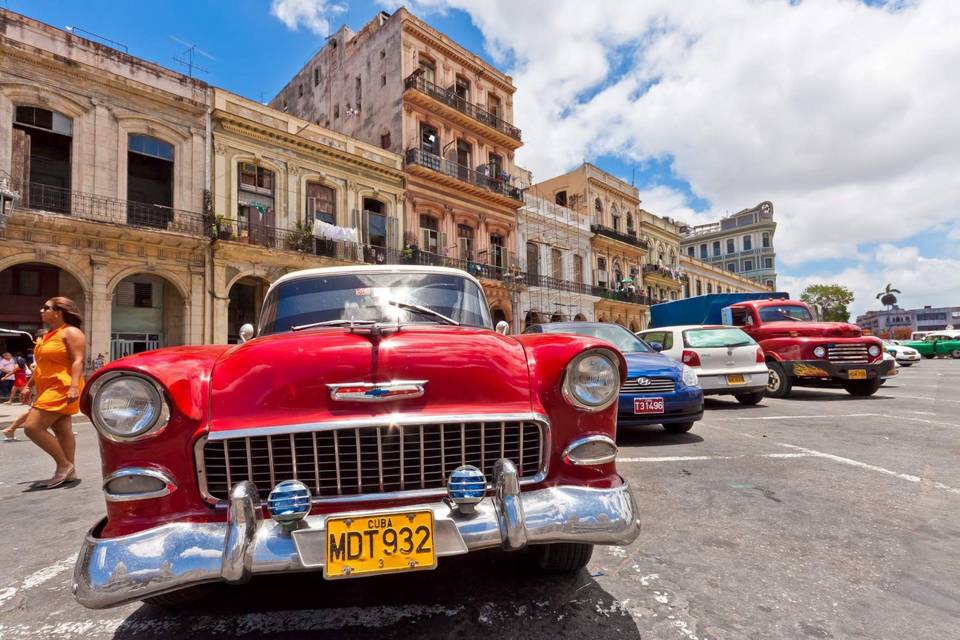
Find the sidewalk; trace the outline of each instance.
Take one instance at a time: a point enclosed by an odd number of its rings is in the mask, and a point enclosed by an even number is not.
[[[27,410],[30,406],[18,403],[9,405],[4,402],[0,404],[0,426],[6,427]]]

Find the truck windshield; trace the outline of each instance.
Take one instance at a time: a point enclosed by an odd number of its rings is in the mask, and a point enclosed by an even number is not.
[[[812,317],[809,311],[806,307],[798,305],[778,305],[776,306],[766,306],[759,309],[760,318],[764,322],[789,321],[812,321]]]
[[[705,328],[703,329],[692,329],[683,331],[683,335],[685,346],[692,348],[731,347],[754,345],[754,340],[738,328]]]
[[[441,315],[462,325],[493,328],[483,293],[472,280],[452,274],[406,272],[402,273],[348,273],[310,276],[288,280],[273,288],[267,296],[262,310],[259,335],[289,331],[293,328],[318,323],[334,323],[339,320],[362,323],[449,324]],[[413,305],[437,312],[440,316],[417,310]]]

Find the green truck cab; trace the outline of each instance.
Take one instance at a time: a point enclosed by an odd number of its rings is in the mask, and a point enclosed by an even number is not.
[[[949,356],[960,360],[960,331],[956,330],[946,330],[928,333],[922,340],[916,341],[902,341],[902,345],[916,349],[923,357],[928,359],[940,356]]]

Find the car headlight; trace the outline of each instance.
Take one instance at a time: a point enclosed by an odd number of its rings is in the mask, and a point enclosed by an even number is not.
[[[876,357],[880,355],[881,351],[880,347],[876,345],[872,345],[868,348],[868,352],[871,357]]]
[[[697,374],[694,369],[684,364],[681,364],[682,370],[682,380],[685,386],[695,386],[699,384],[699,380]]]
[[[158,431],[165,426],[169,418],[169,412],[160,387],[153,381],[145,377],[125,372],[116,372],[104,376],[96,381],[91,391],[93,395],[91,406],[93,424],[103,436],[116,441],[124,441],[138,438]]]
[[[612,355],[603,350],[591,350],[577,356],[567,367],[562,387],[564,397],[574,406],[591,411],[600,411],[615,401],[618,395],[620,382],[619,365]]]
[[[813,349],[813,353],[815,357],[821,359],[825,358],[827,354],[827,349],[823,346],[818,346]]]

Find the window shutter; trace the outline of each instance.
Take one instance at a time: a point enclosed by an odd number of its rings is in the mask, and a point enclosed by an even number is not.
[[[120,306],[134,306],[135,294],[134,283],[129,281],[122,281],[118,286],[116,291],[117,303]]]

